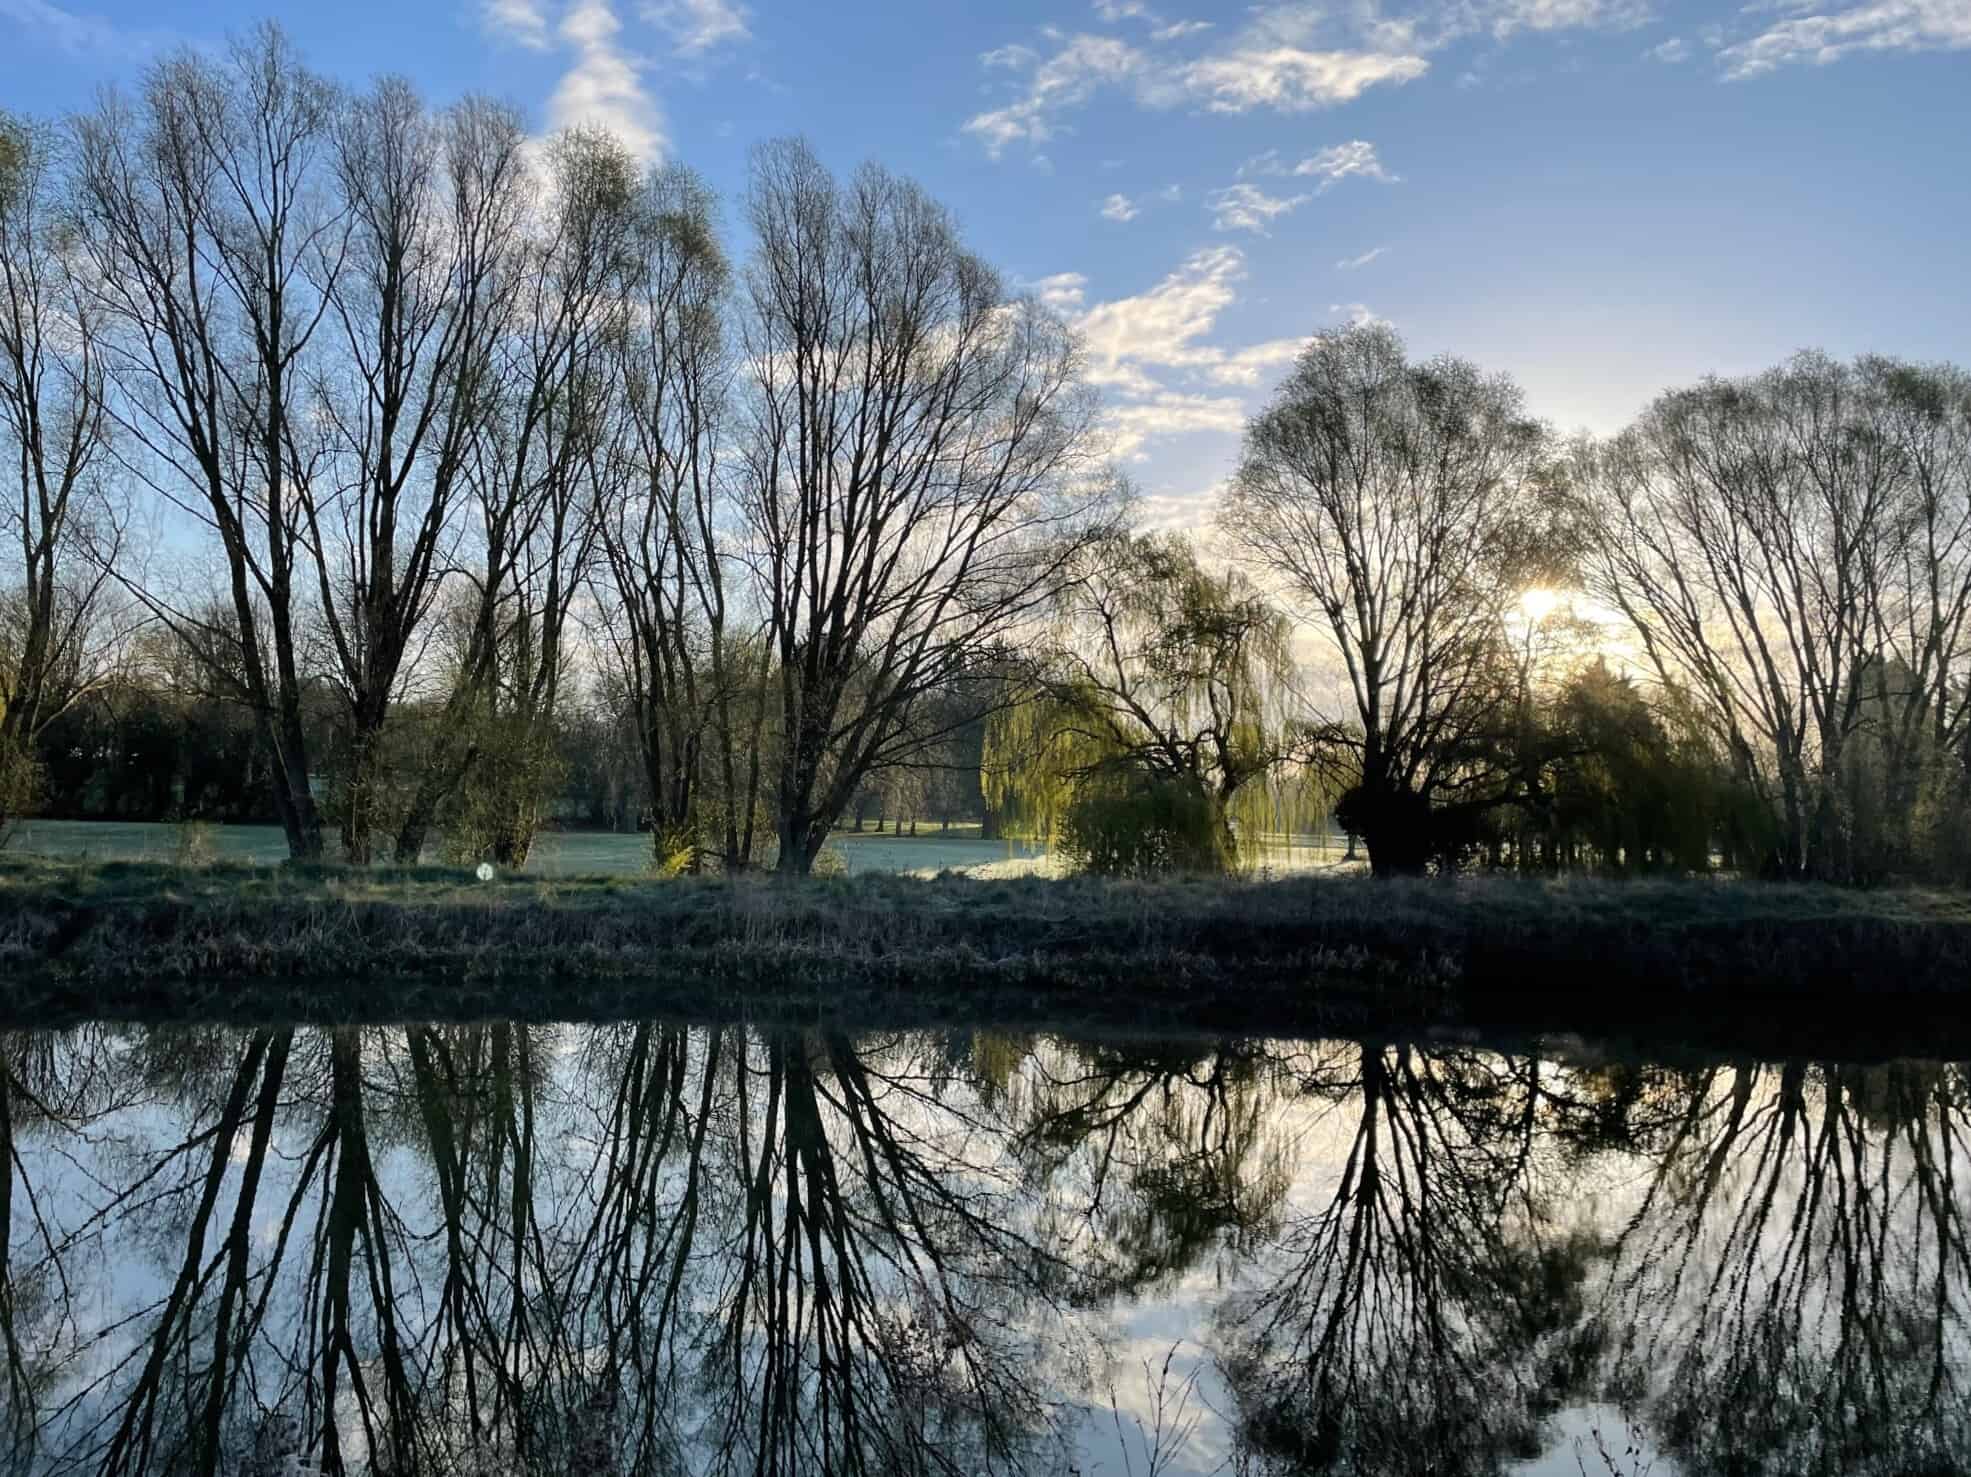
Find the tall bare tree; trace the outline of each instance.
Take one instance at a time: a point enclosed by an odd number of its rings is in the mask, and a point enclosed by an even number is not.
[[[746,280],[754,416],[746,505],[778,679],[779,758],[774,800],[781,872],[805,874],[865,776],[937,739],[911,720],[922,698],[961,673],[1042,606],[1077,547],[1102,528],[1106,487],[1077,476],[1090,403],[1078,389],[1076,346],[1061,324],[1033,302],[1010,299],[998,277],[962,244],[952,218],[917,186],[869,165],[841,186],[801,141],[778,141],[755,154],[748,205],[757,250]]]
[[[491,393],[492,343],[505,328],[527,188],[523,126],[512,110],[471,98],[434,117],[405,81],[388,78],[340,111],[329,173],[349,226],[345,256],[316,258],[335,327],[335,357],[315,376],[316,406],[330,443],[329,474],[303,491],[306,539],[316,572],[332,677],[345,705],[350,742],[340,817],[345,856],[367,863],[378,823],[382,731],[428,631],[428,617],[457,551],[467,462]]]
[[[108,570],[119,552],[120,528],[102,479],[109,428],[98,321],[61,208],[62,175],[58,140],[49,130],[0,113],[0,447],[6,452],[8,489],[0,520],[6,536],[9,585],[0,596],[0,821],[29,796],[34,741],[46,726],[91,688],[97,673]]]
[[[1367,843],[1376,875],[1421,871],[1432,853],[1432,810],[1491,800],[1460,793],[1470,774],[1468,737],[1488,720],[1505,610],[1539,571],[1531,501],[1549,440],[1514,384],[1452,357],[1412,364],[1393,329],[1371,324],[1322,335],[1306,349],[1267,409],[1250,424],[1239,474],[1218,508],[1218,526],[1236,552],[1275,579],[1327,641],[1344,667],[1353,721],[1332,726],[1331,737],[1354,754],[1359,783],[1342,801],[1342,819]]]
[[[522,247],[512,307],[491,351],[489,404],[477,421],[460,474],[472,503],[476,549],[460,572],[471,586],[466,638],[456,661],[437,754],[414,795],[395,847],[399,862],[414,862],[440,807],[477,769],[481,787],[473,797],[479,848],[507,866],[523,863],[542,809],[552,797],[546,760],[552,722],[571,655],[573,611],[588,575],[597,540],[593,482],[602,473],[618,365],[611,350],[623,338],[628,310],[622,288],[635,247],[638,166],[619,141],[601,131],[575,130],[552,140],[538,188],[546,196]]]
[[[345,219],[321,188],[320,167],[332,141],[336,96],[329,84],[306,69],[279,28],[267,24],[217,57],[188,51],[151,67],[135,102],[112,94],[78,123],[80,243],[88,254],[96,308],[108,329],[105,367],[114,387],[120,464],[169,506],[217,537],[232,619],[220,626],[200,619],[195,598],[182,601],[125,569],[125,587],[201,654],[212,677],[254,712],[273,760],[275,802],[293,857],[320,857],[323,839],[303,722],[306,487],[319,459],[321,436],[308,406],[306,353],[324,316],[342,250]]]
[[[654,852],[659,865],[676,865],[710,844],[728,868],[744,868],[754,852],[752,816],[761,771],[756,722],[749,731],[743,713],[759,714],[759,703],[740,704],[739,690],[763,677],[762,645],[739,626],[731,536],[732,497],[725,457],[732,411],[732,363],[726,328],[730,273],[715,237],[711,194],[689,171],[672,167],[646,182],[632,277],[628,285],[629,325],[620,347],[622,411],[614,426],[608,474],[596,479],[601,505],[598,526],[606,578],[598,581],[606,643],[629,699],[649,794]],[[700,812],[708,777],[718,793],[717,816]]]

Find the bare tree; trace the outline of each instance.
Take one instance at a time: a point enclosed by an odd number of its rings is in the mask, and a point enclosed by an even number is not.
[[[45,727],[91,689],[100,674],[108,570],[119,552],[122,531],[101,477],[109,428],[98,322],[61,209],[58,140],[47,130],[0,113],[0,445],[6,452],[9,487],[0,522],[7,535],[8,567],[18,555],[17,584],[0,595],[0,824],[13,803],[26,798],[35,740]]]
[[[336,97],[330,85],[305,69],[280,30],[268,24],[214,58],[188,51],[151,68],[135,104],[112,94],[78,123],[80,243],[89,254],[96,310],[113,330],[106,362],[123,441],[119,462],[173,508],[218,537],[233,620],[216,627],[130,571],[118,571],[130,591],[201,654],[213,677],[255,713],[274,763],[276,804],[293,857],[319,857],[323,842],[302,719],[306,498],[322,439],[307,408],[304,356],[323,317],[342,248],[343,219],[320,189],[319,164],[331,140]]]
[[[524,246],[510,319],[493,346],[489,405],[477,425],[460,474],[474,508],[478,559],[463,574],[472,587],[468,628],[444,714],[440,750],[418,788],[397,841],[397,860],[414,862],[441,803],[478,769],[473,848],[515,867],[525,860],[541,810],[552,797],[547,764],[551,726],[570,652],[571,622],[597,543],[593,483],[603,469],[617,367],[610,349],[622,339],[627,311],[621,288],[634,248],[637,165],[620,143],[605,133],[573,130],[550,143],[542,189],[547,199]]]
[[[330,444],[329,475],[303,491],[306,540],[315,565],[332,676],[345,705],[350,738],[340,822],[346,857],[367,863],[378,823],[379,744],[456,550],[467,460],[490,394],[491,346],[505,324],[528,180],[522,153],[524,129],[512,110],[470,99],[435,118],[401,79],[386,79],[342,110],[336,129],[331,174],[349,225],[346,256],[316,258],[342,352],[315,377],[316,404]]]
[[[1853,369],[1808,353],[1781,368],[1742,383],[1716,380],[1665,395],[1599,458],[1593,487],[1591,590],[1626,615],[1658,676],[1696,695],[1741,774],[1767,797],[1777,823],[1768,868],[1781,875],[1852,876],[1859,865],[1840,807],[1838,780],[1848,744],[1868,719],[1871,694],[1900,710],[1911,678],[1924,695],[1916,710],[1953,723],[1952,666],[1959,653],[1966,598],[1965,515],[1950,486],[1950,418],[1964,415],[1937,386],[1921,395],[1885,393],[1883,364]],[[1925,494],[1912,498],[1911,462],[1920,456],[1929,472]]]
[[[753,799],[760,783],[756,720],[748,743],[738,696],[741,686],[763,679],[762,644],[735,630],[735,575],[728,543],[731,500],[724,454],[731,416],[731,365],[725,326],[730,274],[715,237],[711,196],[700,180],[679,167],[653,175],[644,190],[619,383],[623,398],[607,470],[596,482],[601,505],[598,528],[607,579],[598,581],[605,641],[630,703],[650,799],[654,856],[659,865],[677,865],[710,841],[727,868],[744,868],[753,852]],[[718,816],[700,813],[706,778],[716,781]]]
[[[904,759],[931,738],[910,720],[921,699],[973,663],[1041,607],[1074,551],[1102,526],[1106,488],[1077,477],[1090,402],[1078,391],[1076,346],[1060,324],[1031,301],[1010,300],[996,274],[962,246],[951,218],[916,186],[870,165],[842,187],[800,141],[780,141],[756,153],[748,204],[757,250],[747,278],[754,427],[745,503],[777,674],[781,745],[774,797],[781,872],[807,873],[832,824],[871,771]]]
[[[1467,738],[1484,722],[1498,664],[1501,616],[1537,569],[1529,504],[1548,445],[1545,430],[1527,417],[1520,389],[1457,358],[1410,364],[1400,338],[1388,327],[1370,324],[1319,336],[1302,355],[1267,410],[1249,425],[1240,473],[1218,508],[1218,526],[1237,553],[1279,581],[1345,667],[1354,720],[1331,728],[1331,739],[1354,754],[1359,782],[1338,810],[1349,831],[1364,837],[1376,875],[1420,871],[1432,855],[1432,809],[1494,799],[1459,794],[1469,775]]]

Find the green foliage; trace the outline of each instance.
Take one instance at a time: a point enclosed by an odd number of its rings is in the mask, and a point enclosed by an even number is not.
[[[445,826],[443,856],[455,866],[489,859],[502,867],[517,868],[523,865],[563,779],[563,764],[548,727],[517,717],[483,718],[477,758],[453,802]]]
[[[1192,776],[1161,777],[1124,765],[1110,765],[1082,777],[1075,786],[1061,821],[1056,845],[1078,869],[1097,875],[1142,877],[1170,873],[1221,873],[1234,869],[1237,850],[1222,811]]]
[[[1090,552],[1056,609],[1055,642],[1024,700],[995,715],[986,733],[982,779],[986,797],[1005,834],[1047,841],[1090,871],[1134,876],[1157,870],[1223,871],[1251,861],[1263,833],[1296,828],[1313,792],[1285,761],[1287,725],[1278,708],[1292,669],[1289,624],[1236,573],[1206,570],[1190,542],[1174,536],[1140,535],[1111,538]]]

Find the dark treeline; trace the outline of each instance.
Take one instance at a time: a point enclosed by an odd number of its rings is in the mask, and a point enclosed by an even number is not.
[[[537,828],[555,820],[647,829],[656,867],[809,871],[833,826],[877,816],[973,818],[1046,837],[1096,871],[1220,870],[1261,856],[1268,836],[1332,815],[1384,875],[1481,865],[1543,871],[1731,871],[1849,881],[1971,877],[1971,378],[1958,368],[1804,355],[1767,374],[1672,391],[1606,444],[1560,439],[1530,414],[1516,385],[1454,358],[1419,363],[1380,325],[1319,335],[1255,421],[1208,538],[1134,534],[1071,329],[968,251],[946,209],[877,166],[837,179],[797,140],[755,151],[734,254],[718,199],[684,167],[645,168],[607,133],[575,130],[531,148],[516,112],[478,97],[435,108],[393,78],[354,93],[312,72],[270,26],[216,54],[183,52],[60,126],[0,119],[0,426],[9,465],[0,661],[0,820],[24,814],[277,820],[295,858],[524,860]]]

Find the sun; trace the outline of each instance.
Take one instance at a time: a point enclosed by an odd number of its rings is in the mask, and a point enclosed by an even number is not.
[[[1562,605],[1564,599],[1559,592],[1541,587],[1534,587],[1523,591],[1519,599],[1520,608],[1528,620],[1536,624],[1543,621]]]

